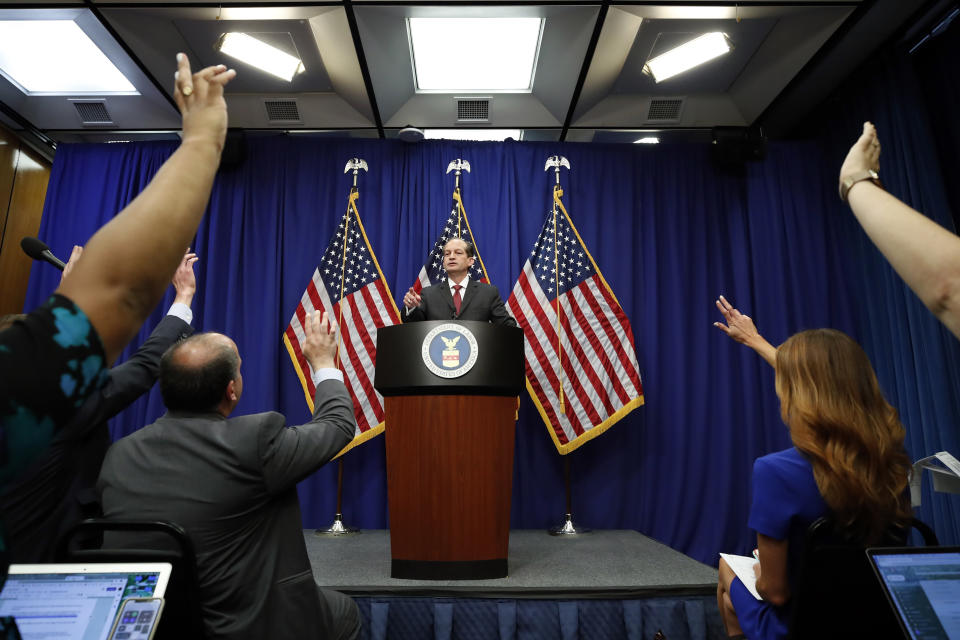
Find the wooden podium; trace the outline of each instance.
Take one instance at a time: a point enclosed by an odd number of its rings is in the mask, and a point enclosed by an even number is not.
[[[524,387],[523,330],[470,321],[427,321],[378,329],[375,387],[385,398],[387,471],[392,565],[391,576],[395,578],[444,580],[506,577],[512,483],[516,398]]]

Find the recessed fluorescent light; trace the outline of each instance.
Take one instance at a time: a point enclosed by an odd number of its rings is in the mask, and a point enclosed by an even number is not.
[[[296,74],[302,72],[304,68],[301,60],[246,33],[233,32],[223,34],[214,48],[221,52],[286,81],[290,82]]]
[[[417,91],[439,92],[480,91],[527,92],[531,90],[543,22],[542,18],[407,18]]]
[[[659,144],[659,137],[649,136],[635,140],[634,143],[649,144]]]
[[[28,95],[139,94],[134,86],[107,57],[104,53],[76,23],[70,20],[5,20],[0,23],[0,73]]]
[[[473,140],[471,141],[502,141],[508,138],[518,141],[521,139],[521,129],[426,129],[423,136],[427,139]]]
[[[644,73],[651,74],[656,82],[660,82],[713,59],[730,51],[732,47],[725,34],[718,32],[711,32],[703,35],[647,61],[643,69]]]

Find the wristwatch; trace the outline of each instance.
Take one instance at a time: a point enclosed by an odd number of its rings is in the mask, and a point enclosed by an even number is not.
[[[839,188],[839,196],[842,201],[846,203],[848,193],[852,186],[858,182],[865,180],[869,180],[879,187],[883,188],[876,170],[871,169],[867,169],[852,174],[844,178],[841,182]]]

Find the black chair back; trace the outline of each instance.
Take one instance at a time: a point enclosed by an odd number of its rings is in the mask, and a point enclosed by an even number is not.
[[[798,580],[792,598],[792,617],[789,636],[794,640],[813,638],[819,640],[861,638],[876,640],[900,640],[903,636],[898,622],[871,567],[865,552],[866,545],[837,527],[832,518],[822,517],[808,527]],[[920,520],[913,518],[908,528],[891,527],[880,544],[871,546],[906,546],[911,529],[917,529],[927,546],[938,546],[938,541],[932,529]]]
[[[183,640],[204,637],[194,548],[184,529],[175,523],[160,521],[117,521],[102,519],[89,519],[76,524],[61,537],[57,545],[57,561],[86,563],[111,562],[169,562],[173,567],[164,598],[164,608],[155,637],[159,640]],[[96,541],[96,548],[91,547],[91,541]]]

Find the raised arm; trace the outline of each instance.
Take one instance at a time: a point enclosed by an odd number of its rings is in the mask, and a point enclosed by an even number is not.
[[[186,317],[172,306],[171,312],[161,320],[148,338],[127,361],[113,368],[102,392],[104,417],[100,418],[101,422],[123,410],[153,386],[159,375],[160,360],[164,352],[179,340],[192,335],[193,329],[190,324],[192,313],[188,312]],[[187,251],[171,280],[176,293],[174,302],[190,307],[197,286],[193,266],[198,259],[196,255]]]
[[[266,485],[271,492],[282,491],[294,485],[331,459],[350,442],[354,435],[356,426],[351,398],[334,363],[338,340],[336,323],[324,313],[317,311],[307,316],[304,323],[305,339],[302,352],[310,365],[316,387],[313,416],[309,423],[284,429],[279,423],[266,427],[260,433],[267,441],[261,444],[263,472]]]
[[[715,321],[714,326],[726,333],[730,338],[753,349],[771,365],[775,367],[776,355],[776,348],[759,334],[751,318],[742,314],[721,295],[716,302],[716,306],[723,316],[726,323]]]
[[[920,299],[955,336],[960,337],[960,238],[891,195],[869,180],[859,180],[848,190],[847,201],[857,219],[871,240]],[[869,169],[877,171],[879,167],[880,146],[874,126],[866,121],[861,135],[849,151],[840,170],[840,181]]]
[[[179,53],[174,98],[182,114],[183,132],[181,146],[163,165],[145,189],[122,211],[90,239],[70,274],[57,290],[70,299],[89,317],[103,344],[107,362],[112,362],[134,335],[161,298],[195,233],[207,204],[226,134],[227,116],[223,88],[236,74],[222,65],[206,68],[192,75],[187,57]]]

